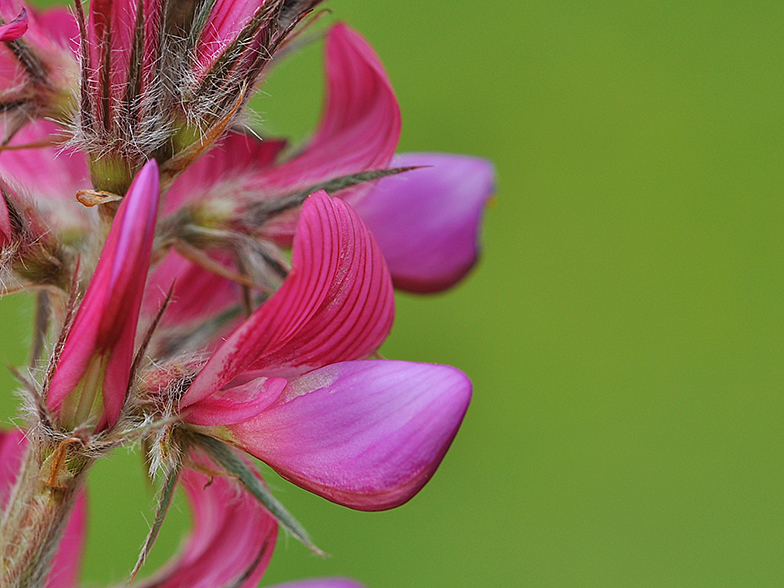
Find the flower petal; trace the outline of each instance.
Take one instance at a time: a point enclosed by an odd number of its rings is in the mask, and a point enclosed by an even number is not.
[[[321,122],[314,136],[295,157],[281,165],[259,174],[255,181],[256,188],[263,193],[281,193],[295,191],[332,178],[367,170],[385,168],[391,159],[399,140],[401,125],[400,109],[390,82],[379,59],[371,47],[360,35],[343,24],[337,24],[328,32],[325,49],[327,94]],[[290,239],[294,224],[290,220],[264,230],[271,236]],[[362,185],[345,192],[342,196],[363,194],[370,186]]]
[[[78,24],[72,12],[64,7],[53,7],[36,14],[38,22],[42,31],[46,33],[52,39],[62,46],[70,48],[74,56],[78,59],[79,45],[79,33]]]
[[[95,212],[74,204],[76,191],[91,188],[86,160],[82,152],[56,145],[46,147],[37,147],[14,149],[0,152],[0,176],[8,180],[10,185],[18,188],[17,194],[32,197],[24,199],[34,201],[36,208],[45,222],[46,228],[54,231],[56,235],[74,241],[87,235],[94,225]],[[27,124],[15,134],[9,145],[17,147],[25,145],[47,143],[63,138],[62,127],[50,121],[36,120]]]
[[[173,284],[172,299],[163,316],[161,326],[184,325],[213,316],[239,303],[242,292],[240,285],[206,270],[185,259],[172,250],[155,268],[148,281],[143,304],[143,313],[150,317],[155,316]],[[227,256],[220,256],[220,261],[230,265]]]
[[[192,424],[207,426],[218,426],[239,423],[251,419],[267,408],[278,399],[288,382],[283,378],[274,378],[258,377],[244,384],[232,387],[203,399],[188,410],[187,421]]]
[[[76,586],[83,550],[86,531],[86,499],[83,491],[78,498],[67,524],[60,544],[52,562],[52,569],[47,579],[46,588],[71,588]],[[4,508],[10,496],[11,490],[19,471],[27,441],[22,432],[17,429],[7,431],[0,430],[0,507]]]
[[[251,170],[256,171],[270,167],[277,156],[286,145],[285,141],[270,139],[260,140],[249,134],[233,131],[226,134],[217,145],[188,168],[173,184],[166,196],[163,210],[165,214],[171,214],[186,203],[206,199],[233,196],[237,188],[237,179]]]
[[[371,193],[354,205],[377,239],[390,269],[395,286],[413,292],[435,292],[450,287],[460,280],[475,264],[479,250],[478,237],[483,210],[495,187],[495,174],[493,166],[488,160],[469,156],[433,153],[412,153],[396,156],[391,165],[395,167],[430,166],[380,180]]]
[[[186,407],[216,392],[242,372],[263,370],[265,375],[291,376],[334,362],[367,357],[379,347],[391,327],[394,311],[394,300],[391,281],[378,246],[358,215],[345,203],[321,192],[308,197],[302,209],[292,255],[292,270],[282,287],[244,322],[216,351],[183,397],[182,408]]]
[[[161,572],[133,587],[138,588],[212,588],[231,585],[240,588],[255,588],[264,572],[272,555],[277,535],[277,524],[256,499],[247,492],[236,487],[226,478],[208,476],[186,468],[180,479],[190,504],[194,519],[192,530],[183,549]],[[239,584],[235,584],[244,574],[248,575]]]
[[[0,26],[0,42],[10,42],[18,39],[28,31],[28,21],[26,8],[22,7],[21,13],[12,21],[4,25]]]
[[[99,386],[102,394],[104,410],[98,419],[96,430],[111,426],[119,415],[127,389],[133,355],[138,316],[150,259],[158,206],[159,192],[157,164],[152,159],[140,171],[120,205],[94,274],[68,335],[48,390],[47,404],[54,411],[59,413],[65,399],[77,389],[97,355],[105,358],[105,365]],[[78,405],[79,399],[71,399]]]
[[[381,510],[395,507],[409,500],[430,478],[442,459],[457,431],[470,401],[472,384],[463,373],[449,366],[380,360],[369,360],[335,364],[312,372],[290,383],[276,404],[247,422],[227,427],[232,442],[268,464],[284,477],[302,487],[339,504],[362,510]]]

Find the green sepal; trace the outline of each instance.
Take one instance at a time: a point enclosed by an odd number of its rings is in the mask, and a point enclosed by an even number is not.
[[[250,222],[257,227],[278,214],[300,206],[309,195],[322,190],[331,195],[340,190],[368,182],[410,171],[418,168],[420,166],[410,166],[377,170],[371,170],[333,178],[276,198],[254,203],[248,206],[247,213],[249,213]]]
[[[245,463],[234,451],[229,445],[212,437],[198,433],[191,432],[192,439],[211,457],[230,474],[237,477],[247,490],[261,503],[283,528],[290,532],[293,536],[314,553],[323,556],[327,556],[311,540],[303,527],[283,506],[271,493],[260,479],[256,477],[254,470]]]
[[[178,460],[175,465],[168,471],[159,492],[158,503],[155,518],[145,541],[141,549],[139,556],[130,576],[131,582],[144,564],[159,534],[161,527],[170,507],[181,469],[181,464]]]

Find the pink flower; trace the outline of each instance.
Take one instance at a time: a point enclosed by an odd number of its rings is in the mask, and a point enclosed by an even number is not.
[[[226,477],[210,477],[194,469],[185,468],[180,477],[193,517],[191,530],[182,548],[163,568],[146,580],[132,584],[134,588],[211,588],[233,585],[237,588],[253,588],[257,586],[269,563],[275,546],[278,528],[275,521],[253,496]],[[87,527],[86,499],[83,494],[77,501],[69,519],[44,588],[74,588],[77,583]],[[20,467],[27,441],[20,430],[0,431],[0,510],[5,508]],[[354,582],[335,578],[288,583],[280,587],[293,588],[363,588]],[[192,456],[192,466],[211,470],[213,466],[201,456]]]
[[[94,420],[94,429],[98,431],[112,426],[120,414],[128,389],[138,317],[144,286],[143,279],[149,266],[159,198],[157,164],[151,160],[140,172],[121,203],[94,274],[67,335],[48,388],[47,404],[59,417],[63,427],[73,428]]]
[[[379,510],[394,507],[410,499],[433,474],[456,433],[470,400],[471,384],[461,372],[446,366],[388,361],[360,361],[378,348],[391,326],[393,303],[391,282],[379,248],[362,221],[348,205],[321,192],[305,200],[294,241],[291,273],[281,288],[225,340],[196,377],[180,401],[183,419],[214,435],[222,437],[268,463],[284,477],[334,502],[364,510]]]

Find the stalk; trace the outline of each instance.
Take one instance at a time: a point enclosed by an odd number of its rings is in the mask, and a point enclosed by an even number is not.
[[[85,474],[93,460],[80,454],[81,441],[75,438],[68,438],[52,444],[35,443],[41,439],[33,439],[28,443],[20,471],[6,508],[0,528],[0,585],[4,588],[38,588],[44,585],[52,561],[82,486]]]

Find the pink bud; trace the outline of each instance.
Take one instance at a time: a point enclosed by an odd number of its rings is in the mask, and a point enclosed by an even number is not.
[[[60,416],[61,424],[68,429],[96,420],[95,429],[100,430],[111,427],[118,417],[127,393],[134,350],[134,341],[140,307],[150,260],[159,199],[158,165],[151,159],[138,174],[120,206],[92,279],[69,332],[48,389],[47,405]]]

